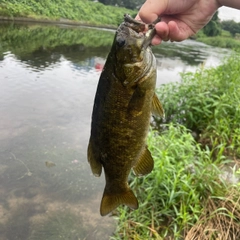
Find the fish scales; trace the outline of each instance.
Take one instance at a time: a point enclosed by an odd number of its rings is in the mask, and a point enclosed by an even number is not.
[[[138,209],[138,201],[128,184],[128,177],[132,167],[135,175],[144,175],[150,173],[153,168],[153,159],[146,145],[146,138],[149,130],[150,120],[152,112],[156,113],[161,116],[164,114],[161,104],[155,95],[156,75],[156,60],[149,46],[154,33],[154,26],[150,24],[148,32],[144,35],[145,24],[136,20],[132,19],[129,15],[125,15],[124,21],[119,27],[116,33],[111,49],[100,77],[95,97],[92,115],[91,132],[88,148],[88,158],[92,171],[95,176],[100,176],[103,168],[105,175],[106,184],[103,195],[100,210],[102,216],[106,215],[123,203],[133,209]]]

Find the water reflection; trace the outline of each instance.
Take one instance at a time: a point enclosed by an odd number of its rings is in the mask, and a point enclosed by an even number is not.
[[[0,117],[0,233],[1,239],[20,239],[24,240],[47,239],[108,239],[114,229],[114,222],[112,218],[100,218],[99,213],[99,206],[104,184],[103,178],[98,179],[92,176],[86,157],[86,151],[90,130],[90,120],[94,95],[101,70],[112,43],[113,32],[86,28],[70,28],[53,26],[2,24],[0,28]],[[213,64],[219,64],[219,59],[227,53],[189,40],[181,44],[166,43],[159,47],[155,47],[154,51],[158,59],[158,84],[179,80],[178,72],[194,69],[200,63],[213,59]],[[56,166],[50,168],[46,167],[45,161],[53,162]]]
[[[97,180],[92,176],[86,160],[86,147],[90,131],[89,126],[92,104],[97,80],[101,72],[76,69],[74,64],[63,57],[55,64],[38,70],[30,68],[27,62],[20,61],[12,54],[6,54],[3,61],[0,65],[1,84],[0,93],[1,97],[0,104],[0,142],[1,146],[0,159],[0,167],[1,171],[0,180],[0,207],[4,210],[0,212],[0,235],[10,239],[46,239],[54,233],[56,237],[50,239],[60,239],[59,236],[65,236],[61,239],[77,239],[85,237],[89,239],[105,239],[113,232],[113,220],[108,218],[101,219],[99,215],[99,204],[104,184],[103,179]],[[51,169],[45,166],[46,161],[53,161],[57,165]],[[58,224],[48,226],[54,216]],[[67,219],[71,218],[72,225],[69,229],[69,220],[64,221],[67,214]],[[29,208],[26,212],[27,205]]]

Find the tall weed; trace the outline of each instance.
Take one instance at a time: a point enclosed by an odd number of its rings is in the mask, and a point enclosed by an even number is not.
[[[219,169],[212,163],[211,156],[211,151],[207,150],[202,151],[199,145],[197,145],[191,134],[184,126],[179,125],[173,126],[171,123],[161,136],[152,130],[149,136],[148,145],[153,156],[155,164],[153,172],[144,178],[134,178],[131,186],[137,194],[140,204],[139,210],[131,211],[126,208],[121,208],[119,214],[119,222],[116,234],[112,239],[179,239],[183,239],[183,236],[198,219],[201,214],[202,208],[205,201],[209,195],[213,195],[220,192],[224,195],[225,189],[225,185],[219,178]]]
[[[79,21],[86,24],[96,25],[108,25],[113,27],[117,27],[123,20],[123,16],[126,12],[132,15],[136,15],[136,11],[119,7],[107,6],[98,2],[86,1],[80,1],[68,0],[64,1],[56,0],[43,0],[39,1],[33,0],[24,1],[8,0],[2,0],[0,3],[0,15],[4,16],[17,17],[29,17],[49,19],[59,20],[60,19],[67,19],[72,20]]]

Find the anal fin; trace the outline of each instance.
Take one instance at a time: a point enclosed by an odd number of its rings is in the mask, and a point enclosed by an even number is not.
[[[92,172],[95,175],[93,176],[99,177],[101,175],[102,169],[102,165],[98,160],[95,155],[93,151],[92,146],[91,139],[89,142],[87,153],[88,161],[90,164]]]
[[[139,158],[133,167],[134,174],[138,176],[146,175],[147,174],[151,172],[154,166],[154,162],[151,154],[147,147],[145,147],[145,148],[142,152]]]
[[[157,93],[154,93],[152,101],[152,112],[154,116],[158,116],[164,118],[165,116],[163,107],[156,94]]]

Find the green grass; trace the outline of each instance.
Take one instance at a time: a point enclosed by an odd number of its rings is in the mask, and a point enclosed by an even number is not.
[[[115,234],[111,239],[137,239],[141,240],[148,239],[180,240],[185,239],[216,239],[219,235],[221,239],[230,239],[234,236],[239,236],[240,228],[240,185],[227,182],[222,176],[222,170],[225,165],[233,164],[233,160],[238,163],[240,156],[240,77],[239,52],[235,53],[219,67],[206,69],[202,66],[196,73],[183,73],[181,83],[170,83],[163,86],[158,90],[158,94],[163,104],[166,115],[165,123],[155,121],[154,127],[160,129],[160,132],[152,130],[149,135],[148,144],[154,158],[155,165],[152,173],[142,178],[131,177],[131,186],[137,194],[140,205],[138,210],[132,211],[125,207],[119,209],[118,219],[119,223]],[[240,174],[239,169],[235,174]]]
[[[209,45],[224,48],[229,48],[233,49],[238,48],[240,47],[240,40],[234,39],[231,37],[227,37],[217,36],[215,37],[203,37],[197,38],[197,41],[199,41]]]
[[[38,19],[50,19],[54,20],[67,19],[76,21],[87,24],[94,25],[105,25],[118,26],[122,22],[124,13],[128,13],[132,15],[136,15],[136,11],[131,10],[123,8],[111,6],[106,6],[101,3],[81,0],[81,1],[68,0],[64,1],[56,0],[44,0],[40,1],[28,0],[29,1],[21,0],[2,0],[0,3],[0,16],[17,17],[32,17]]]
[[[202,42],[209,45],[217,47],[224,48],[236,49],[240,48],[240,39],[237,37],[238,35],[234,38],[232,36],[230,32],[225,30],[222,30],[220,36],[209,37],[204,34],[202,29],[197,34],[191,37],[193,39],[197,41]]]
[[[179,83],[172,83],[164,85],[158,90],[158,94],[164,106],[166,114],[166,122],[172,122],[182,124],[195,133],[199,142],[210,147],[214,147],[218,146],[225,153],[240,158],[240,94],[240,74],[239,76],[240,67],[239,63],[240,59],[240,54],[236,52],[220,66],[216,68],[205,69],[204,67],[200,67],[199,70],[194,73],[186,73],[182,74],[182,81]]]
[[[171,239],[182,239],[189,229],[198,221],[205,203],[208,197],[217,195],[224,196],[227,189],[225,184],[219,177],[220,171],[217,165],[219,162],[212,163],[212,152],[208,149],[204,150],[197,144],[188,130],[182,126],[169,124],[160,136],[156,131],[151,131],[148,140],[148,145],[154,157],[155,166],[153,172],[144,178],[133,178],[131,186],[137,194],[140,204],[139,209],[135,211],[131,211],[127,208],[120,208],[119,213],[119,223],[116,235],[111,239]]]

